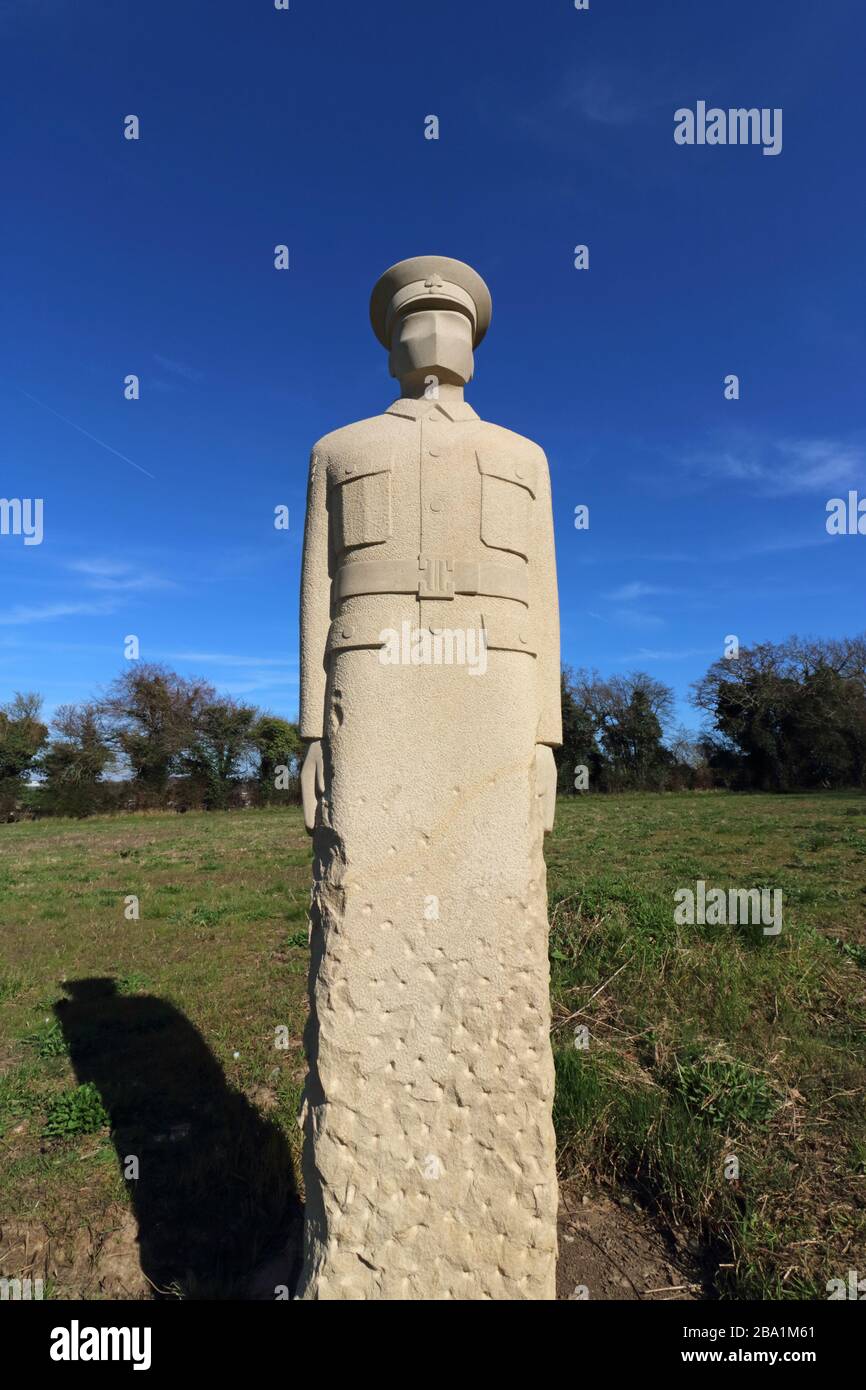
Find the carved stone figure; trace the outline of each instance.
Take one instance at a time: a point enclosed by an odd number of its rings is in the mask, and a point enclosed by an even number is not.
[[[315,444],[310,465],[301,593],[301,735],[310,742],[301,774],[306,819],[314,837],[308,1073],[304,1104],[305,1255],[299,1296],[322,1299],[553,1298],[557,1204],[543,832],[553,824],[556,777],[552,748],[561,742],[559,627],[549,474],[544,452],[530,440],[479,418],[462,393],[492,313],[488,288],[471,267],[450,258],[422,255],[388,269],[372,291],[371,321],[400,385],[400,398],[382,414],[336,430]]]

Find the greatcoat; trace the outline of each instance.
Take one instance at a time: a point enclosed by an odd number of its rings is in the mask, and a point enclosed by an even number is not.
[[[535,782],[535,745],[561,743],[559,623],[548,465],[542,449],[526,438],[481,420],[469,405],[401,398],[384,414],[329,433],[313,449],[309,478],[301,599],[300,734],[323,743],[325,786],[314,840],[308,1073],[303,1111],[307,1220],[302,1298],[549,1298],[554,1292],[556,1193],[542,813]]]

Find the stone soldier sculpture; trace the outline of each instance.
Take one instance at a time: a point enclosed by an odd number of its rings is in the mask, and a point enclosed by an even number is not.
[[[334,431],[314,446],[309,475],[301,598],[301,734],[309,743],[301,776],[306,824],[314,836],[308,1072],[304,1103],[305,1253],[299,1296],[322,1299],[553,1298],[557,1208],[543,831],[552,828],[556,782],[553,748],[561,742],[559,627],[549,474],[543,450],[528,439],[479,419],[462,394],[491,315],[490,292],[475,270],[450,257],[420,256],[394,265],[378,281],[371,299],[371,322],[400,384],[400,398],[384,413]]]

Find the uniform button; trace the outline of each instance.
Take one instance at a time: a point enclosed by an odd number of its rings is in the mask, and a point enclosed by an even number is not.
[[[429,455],[432,457],[437,458],[441,455],[441,450],[437,448],[429,448]]]
[[[345,639],[351,639],[354,634],[354,627],[350,625],[347,625],[342,628],[342,637]]]
[[[524,475],[521,469],[515,469],[515,478],[522,479]]]
[[[440,497],[434,497],[430,502],[430,510],[433,512],[442,512],[444,505],[444,500]]]
[[[344,468],[344,472],[347,474],[352,474],[355,470],[355,465],[347,464]]]
[[[521,643],[526,644],[528,643],[528,636],[522,631],[519,635],[519,639]]]

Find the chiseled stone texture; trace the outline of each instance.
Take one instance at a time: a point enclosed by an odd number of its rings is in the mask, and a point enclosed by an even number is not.
[[[531,441],[482,421],[463,400],[402,399],[383,415],[337,431],[315,446],[310,472],[302,597],[301,734],[322,746],[324,790],[317,801],[311,922],[311,1011],[306,1040],[309,1068],[304,1102],[305,1258],[299,1296],[320,1299],[545,1299],[555,1297],[556,1187],[542,799],[536,749],[560,742],[559,636],[549,479],[544,453]],[[487,634],[486,666],[383,663],[382,631],[410,626]],[[434,587],[396,592],[409,565],[447,556],[451,571],[430,569]],[[341,570],[375,563],[367,584]]]

